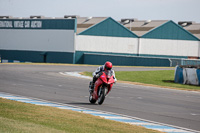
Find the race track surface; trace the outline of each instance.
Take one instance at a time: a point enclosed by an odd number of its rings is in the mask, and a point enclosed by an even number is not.
[[[59,72],[71,72],[94,71],[96,68],[96,66],[83,66],[51,65],[37,64],[33,65],[21,64],[0,64],[0,92],[4,92],[24,96],[38,98],[50,101],[59,102],[59,103],[68,104],[94,109],[116,113],[140,118],[153,121],[177,126],[195,130],[200,131],[200,92],[193,92],[176,90],[152,87],[118,83],[114,85],[112,90],[102,105],[93,105],[89,103],[88,98],[88,86],[90,79],[79,78],[60,74]],[[134,71],[153,70],[157,70],[174,69],[172,68],[156,68],[122,67],[115,67],[114,69],[117,71]]]

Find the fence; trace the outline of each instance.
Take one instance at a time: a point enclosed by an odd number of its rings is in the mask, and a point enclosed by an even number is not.
[[[170,60],[170,66],[173,67],[179,65],[179,66],[182,65],[200,65],[200,60],[196,59],[198,60],[190,59],[176,59],[172,58],[168,60]]]
[[[165,58],[146,57],[133,56],[123,55],[100,54],[90,53],[89,53],[84,53],[84,64],[89,64],[98,65],[103,64],[107,61],[111,61],[114,65],[127,66],[155,66],[164,67],[168,67],[170,66],[170,62],[169,59]]]
[[[174,67],[178,65],[200,65],[200,59],[195,60],[193,59],[189,59],[171,58],[165,58],[153,57],[149,57],[125,55],[104,54],[90,53],[84,53],[83,56],[83,64],[102,64],[106,61],[108,60],[114,62],[112,63],[116,65],[127,66],[152,66],[169,67]]]

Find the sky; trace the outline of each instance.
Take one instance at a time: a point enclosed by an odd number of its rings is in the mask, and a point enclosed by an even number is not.
[[[115,19],[115,20],[119,20],[125,18],[136,18],[139,20],[172,20],[176,22],[181,21],[194,21],[200,24],[200,0],[0,0],[0,16],[26,17],[33,15],[41,15],[47,17],[62,17],[65,15],[78,15],[82,17],[111,17]]]

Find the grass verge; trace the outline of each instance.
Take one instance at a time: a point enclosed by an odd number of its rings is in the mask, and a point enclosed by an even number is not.
[[[75,112],[73,111],[60,109],[52,107],[40,106],[24,103],[14,101],[0,98],[0,132],[19,133],[23,132],[32,133],[38,132],[45,133],[53,132],[54,133],[110,133],[147,133],[158,133],[160,132],[141,127],[113,121],[104,119],[99,117],[97,117],[87,114]]]
[[[158,71],[119,71],[115,72],[117,79],[121,81],[125,81],[141,83],[150,85],[163,86],[163,87],[179,89],[184,90],[196,91],[200,91],[200,87],[198,86],[190,85],[186,85],[175,83],[174,82],[174,70],[160,70]],[[90,76],[93,74],[90,72],[83,72],[84,75]]]

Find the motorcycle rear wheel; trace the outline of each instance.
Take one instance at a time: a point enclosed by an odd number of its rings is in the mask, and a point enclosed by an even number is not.
[[[92,94],[93,93],[90,93],[89,98],[89,100],[91,104],[95,104],[96,102],[95,98],[94,100]]]

